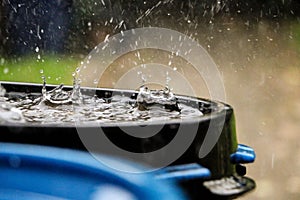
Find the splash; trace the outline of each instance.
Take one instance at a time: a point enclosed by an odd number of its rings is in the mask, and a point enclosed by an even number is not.
[[[75,103],[80,104],[82,100],[82,96],[80,90],[80,82],[81,82],[77,75],[78,75],[79,69],[76,69],[76,73],[73,73],[73,88],[71,91],[67,91],[63,90],[64,86],[65,85],[61,84],[52,90],[51,91],[47,91],[46,86],[46,80],[44,75],[42,75],[43,82],[42,93],[42,102],[48,103],[56,105],[67,104]]]
[[[10,122],[14,123],[53,124],[74,124],[79,116],[81,123],[111,123],[134,122],[156,121],[191,118],[198,117],[203,115],[199,108],[195,108],[183,103],[179,103],[178,100],[168,87],[162,90],[151,90],[144,86],[141,87],[137,93],[137,98],[115,95],[106,98],[102,98],[81,93],[81,81],[78,77],[79,69],[73,74],[73,88],[65,88],[62,84],[47,92],[46,78],[42,74],[43,85],[40,93],[29,93],[7,92],[4,88],[0,86],[0,124]],[[75,113],[75,108],[77,109]]]
[[[151,90],[146,87],[147,86],[142,86],[139,91],[137,98],[138,109],[142,111],[151,109],[153,107],[161,107],[169,111],[175,111],[180,112],[180,109],[178,105],[177,99],[173,93],[172,93],[168,87],[166,87],[162,90]]]

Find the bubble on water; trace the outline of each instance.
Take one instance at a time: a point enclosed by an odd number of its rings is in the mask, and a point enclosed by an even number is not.
[[[44,72],[44,70],[42,69],[40,69],[40,74],[43,74]]]
[[[39,52],[39,47],[36,47],[35,50],[35,52]]]

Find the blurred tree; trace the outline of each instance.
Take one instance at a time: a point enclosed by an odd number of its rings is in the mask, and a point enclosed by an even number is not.
[[[191,22],[195,24],[207,24],[210,20],[225,17],[229,18],[233,17],[247,21],[259,22],[261,20],[267,20],[278,21],[282,19],[291,18],[295,19],[300,16],[300,2],[296,0],[184,0],[79,0],[2,0],[0,20],[1,24],[0,37],[0,53],[6,52],[9,55],[21,55],[34,52],[38,46],[40,51],[53,52],[68,52],[87,53],[108,35],[112,35],[123,30],[146,26],[158,26],[167,27],[171,24],[178,25],[178,29],[182,29],[183,25]]]
[[[2,25],[2,31],[5,36],[4,43],[7,55],[12,56],[16,56],[30,54],[34,53],[35,51],[57,53],[61,53],[64,49],[64,42],[67,35],[71,12],[72,0],[54,0],[50,1],[46,0],[2,0],[2,12],[6,15],[2,18],[6,21]]]

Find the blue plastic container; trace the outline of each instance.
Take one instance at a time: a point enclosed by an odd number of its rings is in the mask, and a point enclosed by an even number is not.
[[[159,199],[163,200],[170,199],[174,200],[185,199],[179,190],[172,185],[154,179],[150,175],[142,174],[135,174],[117,171],[109,168],[105,166],[96,160],[88,153],[78,151],[41,146],[0,143],[0,200],[22,199],[26,200],[53,199],[73,199],[84,200],[88,199],[99,200],[134,200],[138,199],[149,200],[155,200]],[[120,160],[113,160],[123,166],[131,168],[137,166]],[[108,157],[102,157],[105,159],[113,159]]]

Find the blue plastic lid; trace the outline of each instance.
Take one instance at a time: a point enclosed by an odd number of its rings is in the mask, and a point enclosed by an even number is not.
[[[152,176],[145,174],[131,174],[114,170],[102,164],[96,160],[88,153],[79,151],[31,145],[27,145],[0,143],[0,200],[22,199],[26,200],[53,199],[76,199],[81,200],[85,199],[100,200],[132,200],[141,199],[145,200],[170,199],[174,200],[185,199],[179,190],[170,184],[156,180]],[[123,166],[131,168],[137,166],[118,160],[113,160]],[[104,157],[104,159],[113,159],[108,157]]]

